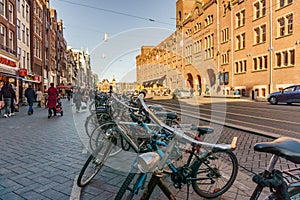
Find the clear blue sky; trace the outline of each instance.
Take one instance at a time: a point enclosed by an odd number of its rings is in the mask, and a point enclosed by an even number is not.
[[[51,0],[49,6],[57,10],[58,18],[63,20],[64,28],[64,35],[68,45],[76,49],[88,49],[91,56],[91,63],[94,72],[100,76],[100,80],[107,77],[110,81],[113,76],[119,81],[135,81],[135,58],[140,52],[141,45],[156,45],[171,34],[175,29],[175,24],[176,0]],[[103,39],[104,33],[108,34],[108,41],[104,42]]]

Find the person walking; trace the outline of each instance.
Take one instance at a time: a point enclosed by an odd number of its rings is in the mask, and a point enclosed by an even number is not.
[[[58,92],[57,88],[54,87],[54,83],[50,83],[50,88],[48,90],[48,99],[47,103],[48,113],[48,118],[51,118],[52,114],[52,110],[55,117],[56,115],[56,107]]]
[[[33,110],[33,104],[35,100],[35,92],[31,84],[29,84],[27,89],[25,91],[25,96],[27,99],[27,100],[29,107],[28,111],[28,115],[32,115],[34,111]]]
[[[15,104],[16,100],[16,95],[15,88],[14,88],[11,86],[13,89],[13,94],[11,100],[11,116],[14,116],[15,114],[15,108],[16,102]]]
[[[11,116],[11,111],[10,113],[11,105],[11,100],[13,97],[14,92],[12,87],[10,85],[8,81],[7,80],[1,89],[0,94],[0,101],[3,97],[4,103],[4,111],[5,109],[4,117],[6,118]]]
[[[39,87],[38,90],[36,93],[36,99],[38,103],[38,107],[41,107],[41,103],[43,96],[43,94],[41,90],[40,89]]]
[[[76,111],[79,112],[81,107],[81,103],[82,101],[83,95],[80,88],[79,87],[74,95],[73,99],[73,103],[75,103]]]

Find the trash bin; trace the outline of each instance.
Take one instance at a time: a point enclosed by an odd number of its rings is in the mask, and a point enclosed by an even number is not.
[[[252,94],[252,100],[256,100],[257,98],[257,91],[254,91],[253,89]]]

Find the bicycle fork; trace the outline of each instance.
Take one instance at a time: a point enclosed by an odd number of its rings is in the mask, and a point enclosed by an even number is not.
[[[141,198],[141,200],[149,200],[150,197],[153,191],[157,184],[161,190],[168,198],[170,200],[176,200],[176,198],[175,197],[164,183],[162,179],[163,175],[161,172],[157,171],[155,171],[152,176]]]
[[[277,162],[279,158],[279,156],[275,155],[273,155],[266,170],[264,171],[262,176],[265,178],[267,178],[271,173],[275,166],[275,165]],[[259,197],[264,187],[262,185],[258,184],[257,185],[254,191],[251,196],[250,200],[257,200]]]

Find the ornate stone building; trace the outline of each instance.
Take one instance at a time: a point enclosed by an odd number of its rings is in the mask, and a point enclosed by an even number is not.
[[[281,89],[292,84],[299,84],[300,66],[298,50],[300,34],[300,19],[295,11],[300,9],[300,2],[292,0],[277,0],[273,1],[261,0],[248,1],[242,0],[176,0],[176,31],[162,42],[153,47],[142,47],[140,55],[136,56],[137,70],[137,80],[140,85],[151,86],[154,82],[158,83],[160,78],[166,77],[164,87],[177,88],[193,88],[203,92],[207,86],[211,93],[222,94],[229,94],[234,90],[239,90],[243,96],[256,96],[264,98],[270,93]]]

